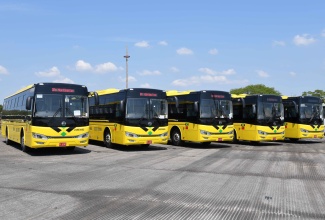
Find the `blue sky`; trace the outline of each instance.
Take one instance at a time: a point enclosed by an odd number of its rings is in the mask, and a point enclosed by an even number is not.
[[[90,1],[62,0],[50,1],[32,0],[26,1],[0,0],[0,100],[25,86],[39,82],[62,82],[84,84],[91,90],[111,88],[125,89],[126,63],[124,56],[127,46],[130,57],[128,64],[129,87],[146,87],[167,90],[217,90],[228,91],[254,84],[262,84],[275,89],[285,95],[301,95],[303,91],[325,90],[325,0],[308,1],[252,1],[221,1],[217,0],[187,1],[168,0],[162,1],[131,0],[119,1],[95,0]]]

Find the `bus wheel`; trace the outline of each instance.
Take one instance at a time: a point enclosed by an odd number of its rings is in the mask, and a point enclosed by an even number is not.
[[[22,134],[20,139],[21,145],[21,150],[24,152],[28,152],[29,148],[25,145],[24,140],[24,135]]]
[[[107,131],[109,130],[105,131],[104,140],[104,146],[108,148],[111,148],[113,145],[111,141],[111,135],[109,131]]]
[[[236,131],[234,131],[234,135],[232,143],[238,143],[237,135]]]
[[[289,138],[289,140],[293,142],[296,142],[300,139],[296,138]]]
[[[6,131],[5,143],[8,145],[12,144],[11,143],[11,141],[10,141],[8,136],[8,132]]]
[[[178,129],[174,129],[172,133],[171,140],[172,140],[172,144],[176,146],[180,146],[182,144],[180,131]]]

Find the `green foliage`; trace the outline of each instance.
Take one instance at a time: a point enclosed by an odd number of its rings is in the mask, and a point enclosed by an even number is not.
[[[231,89],[230,92],[232,94],[267,94],[278,95],[282,95],[281,93],[273,88],[269,87],[264,86],[266,85],[261,84],[258,84],[254,85],[249,85],[245,87],[236,89]]]
[[[325,91],[317,89],[313,92],[313,91],[304,92],[303,91],[302,96],[314,96],[322,98],[322,102],[325,103]]]
[[[4,106],[0,105],[0,114],[2,111],[3,107]]]

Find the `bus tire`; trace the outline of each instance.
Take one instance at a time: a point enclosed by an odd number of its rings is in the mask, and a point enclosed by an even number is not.
[[[29,148],[25,145],[24,140],[24,135],[22,132],[20,140],[21,150],[24,152],[28,152],[29,150]]]
[[[6,145],[10,145],[11,144],[11,140],[10,142],[9,137],[7,129],[6,130],[6,134],[5,141]]]
[[[235,130],[234,131],[234,136],[232,142],[233,143],[235,144],[238,143],[237,134]]]
[[[181,134],[179,130],[178,129],[174,129],[172,132],[171,139],[173,145],[178,146],[182,145]]]
[[[113,146],[112,142],[110,141],[112,141],[110,131],[108,130],[106,130],[104,134],[104,146],[107,148],[112,148]]]
[[[296,142],[300,139],[296,138],[289,138],[289,140],[293,142]]]

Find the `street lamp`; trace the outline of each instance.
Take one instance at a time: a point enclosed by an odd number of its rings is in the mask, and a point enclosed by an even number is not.
[[[126,89],[128,89],[128,58],[130,58],[130,56],[128,54],[128,47],[126,47],[126,55],[124,57],[126,60]]]

